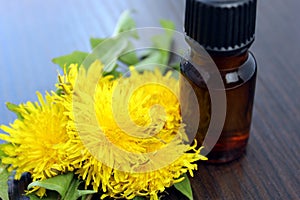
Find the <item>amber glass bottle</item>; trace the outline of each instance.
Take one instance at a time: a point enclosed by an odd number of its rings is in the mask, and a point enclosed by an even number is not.
[[[186,0],[185,29],[186,35],[186,39],[191,48],[187,60],[183,60],[181,64],[181,73],[189,82],[193,88],[198,100],[200,111],[200,119],[196,138],[201,145],[206,135],[211,118],[211,101],[209,91],[206,84],[210,79],[206,80],[199,74],[194,76],[197,71],[195,66],[206,68],[210,66],[203,66],[205,62],[201,62],[201,56],[193,44],[199,44],[208,52],[218,69],[223,81],[226,97],[226,116],[222,132],[216,144],[207,156],[209,158],[208,162],[217,163],[224,163],[235,159],[241,156],[245,150],[249,136],[252,115],[255,87],[257,68],[255,59],[252,53],[248,50],[254,39],[256,12],[256,0]],[[189,99],[185,93],[185,88],[181,85],[181,103],[188,105]],[[190,126],[183,115],[183,121],[187,123],[187,133]],[[220,88],[213,88],[217,90]],[[184,105],[183,107],[189,107]]]

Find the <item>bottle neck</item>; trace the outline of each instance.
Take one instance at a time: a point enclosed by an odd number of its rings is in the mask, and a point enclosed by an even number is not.
[[[190,47],[190,53],[189,57],[196,63],[201,65],[208,63],[209,63],[208,57],[210,57],[214,62],[220,71],[221,70],[232,70],[237,68],[247,61],[249,54],[249,53],[248,49],[243,49],[240,51],[236,51],[233,53],[224,52],[220,53],[220,52],[216,53],[207,50],[200,46],[199,43],[188,37],[186,37],[186,40]]]
[[[238,68],[242,65],[247,61],[249,54],[248,50],[245,51],[241,52],[239,52],[236,54],[228,56],[229,55],[219,55],[209,54],[215,63],[219,70],[232,70]]]

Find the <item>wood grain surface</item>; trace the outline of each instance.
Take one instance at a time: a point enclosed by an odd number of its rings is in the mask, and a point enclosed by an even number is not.
[[[240,159],[224,165],[215,165],[199,164],[199,169],[192,180],[195,199],[289,199],[293,200],[300,199],[300,155],[299,151],[300,137],[300,13],[300,0],[279,0],[265,1],[259,0],[257,21],[256,40],[252,48],[258,63],[258,75],[252,129],[249,143],[246,154]],[[60,1],[56,0],[49,1],[31,0],[8,1],[2,0],[0,5],[0,124],[7,124],[13,121],[15,116],[5,109],[5,102],[21,103],[30,100],[36,100],[35,91],[44,91],[52,89],[56,80],[57,66],[51,63],[52,58],[78,50],[89,51],[89,37],[102,37],[109,36],[112,32],[117,19],[121,12],[126,9],[136,9],[134,16],[139,27],[158,26],[159,19],[169,19],[176,22],[177,30],[182,31],[183,22],[184,0],[89,0],[85,1],[75,0]],[[166,199],[185,199],[172,189]]]

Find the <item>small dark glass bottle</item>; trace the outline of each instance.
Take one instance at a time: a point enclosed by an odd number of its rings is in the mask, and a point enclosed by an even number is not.
[[[211,118],[211,101],[209,91],[206,84],[208,80],[204,80],[200,75],[194,76],[193,73],[197,73],[194,64],[201,66],[206,62],[201,62],[201,56],[197,51],[196,44],[200,45],[208,52],[218,69],[222,78],[224,85],[226,97],[226,116],[222,132],[216,144],[207,156],[210,163],[222,163],[231,161],[241,156],[245,150],[249,136],[252,114],[255,88],[257,69],[255,58],[248,50],[254,39],[256,12],[256,0],[198,0],[186,0],[185,29],[186,35],[186,39],[191,48],[187,60],[183,60],[181,64],[181,73],[189,82],[193,88],[198,100],[200,111],[200,119],[196,138],[201,145],[206,135]],[[181,102],[184,107],[188,108],[189,99],[185,93],[185,89],[183,84],[181,84]],[[190,127],[187,121],[187,133]],[[183,120],[185,123],[185,117],[183,114]]]

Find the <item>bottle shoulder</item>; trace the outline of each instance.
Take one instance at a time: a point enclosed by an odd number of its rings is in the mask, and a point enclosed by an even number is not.
[[[222,66],[218,66],[219,71],[218,72],[221,76],[224,85],[227,90],[233,89],[242,85],[248,81],[255,76],[256,78],[257,64],[254,56],[252,52],[248,52],[247,58],[244,62],[237,66],[232,67],[222,68]],[[209,67],[205,66],[198,65],[197,67],[193,66],[189,60],[182,60],[180,67],[181,72],[182,74],[193,82],[200,87],[205,87],[210,80],[210,77],[214,77],[216,75],[210,74]],[[200,68],[204,70],[200,74],[198,69]]]
[[[220,73],[224,83],[225,88],[230,89],[232,89],[241,85],[247,82],[254,76],[256,76],[257,66],[256,60],[251,52],[249,52],[247,60],[242,64],[238,67],[230,70],[220,70]]]

